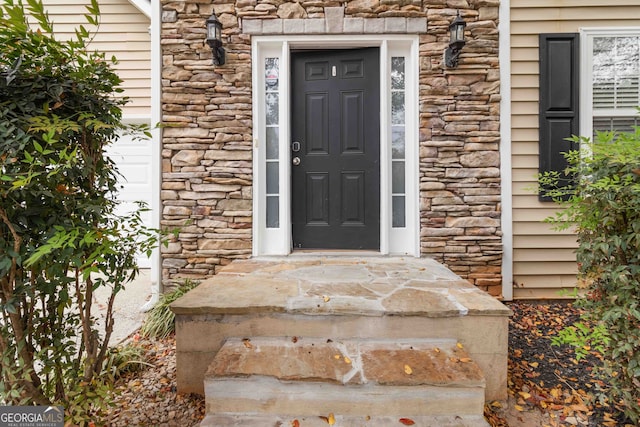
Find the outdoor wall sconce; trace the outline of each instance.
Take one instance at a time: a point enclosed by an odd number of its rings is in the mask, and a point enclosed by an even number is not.
[[[207,29],[207,35],[206,42],[211,47],[213,56],[213,64],[216,66],[220,66],[225,64],[225,51],[222,45],[222,24],[215,15],[214,13],[206,20]]]
[[[465,44],[464,31],[465,31],[466,23],[461,17],[459,11],[458,11],[457,15],[453,22],[449,26],[450,40],[449,45],[445,51],[444,56],[445,64],[447,68],[453,68],[457,67],[460,53],[462,48]]]

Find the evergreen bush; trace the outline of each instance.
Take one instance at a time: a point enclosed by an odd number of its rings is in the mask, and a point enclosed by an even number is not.
[[[564,208],[549,220],[562,230],[574,226],[578,239],[577,258],[579,270],[579,284],[582,289],[578,302],[585,310],[584,324],[593,325],[593,330],[566,334],[566,342],[575,344],[588,343],[598,345],[604,357],[604,364],[600,371],[611,386],[604,398],[608,397],[636,424],[640,418],[640,190],[640,126],[632,132],[598,132],[593,141],[583,137],[572,138],[581,145],[580,151],[566,153],[570,168],[562,173],[548,173],[540,176],[541,188],[553,188],[565,174],[574,177],[573,185],[561,187],[547,192]]]

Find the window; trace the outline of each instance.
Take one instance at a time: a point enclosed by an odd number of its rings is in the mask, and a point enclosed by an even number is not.
[[[593,119],[593,131],[615,130],[620,131],[632,131],[634,126],[638,126],[638,119],[635,108],[640,105],[640,93],[639,89],[640,71],[640,34],[637,35],[603,36],[592,36],[589,45],[592,50],[586,54],[591,56],[592,115]]]
[[[406,119],[405,110],[405,57],[391,57],[391,111],[392,147],[392,227],[405,227],[406,223],[405,213],[406,209],[405,202],[406,198],[405,179],[405,162],[406,128],[405,123]]]
[[[581,92],[585,95],[583,101],[584,116],[580,127],[582,135],[595,135],[595,131],[606,131],[613,130],[625,132],[633,130],[633,126],[640,126],[640,121],[636,109],[640,104],[640,28],[586,29],[582,31],[582,65]]]
[[[266,228],[276,228],[280,227],[279,220],[279,120],[279,58],[267,57],[265,60],[265,100],[266,152]]]

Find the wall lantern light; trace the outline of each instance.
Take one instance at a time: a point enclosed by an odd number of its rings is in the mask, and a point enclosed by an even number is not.
[[[222,24],[215,15],[214,13],[206,20],[207,29],[207,35],[206,42],[211,47],[213,55],[213,64],[216,66],[220,66],[225,64],[225,51],[222,45]]]
[[[449,45],[445,51],[444,58],[445,64],[447,68],[453,68],[457,67],[460,53],[462,48],[465,44],[464,34],[466,23],[461,17],[459,11],[458,11],[457,15],[453,22],[449,26],[450,40]]]

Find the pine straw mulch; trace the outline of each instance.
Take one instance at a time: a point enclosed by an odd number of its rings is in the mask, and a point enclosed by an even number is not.
[[[570,303],[564,302],[542,303],[515,302],[506,304],[512,309],[514,316],[510,319],[509,336],[509,356],[508,389],[513,408],[516,412],[541,411],[545,417],[541,427],[578,426],[598,427],[633,426],[631,422],[625,420],[615,402],[595,403],[589,398],[598,390],[607,388],[606,382],[593,375],[593,368],[601,363],[601,356],[597,351],[591,350],[586,358],[576,360],[574,350],[567,345],[553,346],[550,339],[565,327],[571,325],[579,319],[581,311]],[[485,416],[493,427],[509,427],[508,421],[501,416],[503,403],[498,402],[487,405]]]

